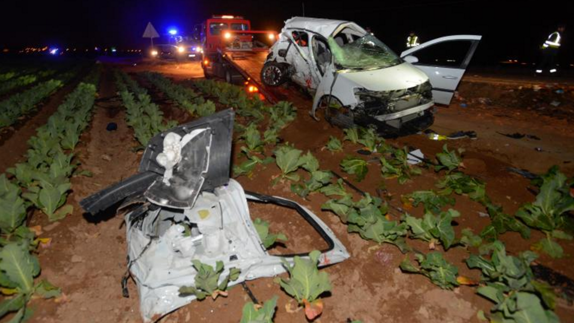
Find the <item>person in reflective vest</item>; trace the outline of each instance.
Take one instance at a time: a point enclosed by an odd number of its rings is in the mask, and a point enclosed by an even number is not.
[[[407,48],[411,48],[420,45],[418,41],[418,37],[415,33],[411,31],[407,39],[407,43],[406,44]]]
[[[560,25],[555,32],[551,33],[541,47],[542,49],[542,59],[536,70],[536,73],[539,74],[543,73],[545,69],[548,69],[550,73],[557,73],[557,68],[555,63],[555,59],[558,53],[558,51],[561,45],[562,35],[565,29],[565,25]]]

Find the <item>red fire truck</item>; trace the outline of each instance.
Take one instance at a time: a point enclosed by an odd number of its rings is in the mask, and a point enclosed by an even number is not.
[[[240,16],[221,15],[213,16],[201,24],[200,35],[204,53],[204,58],[202,62],[202,66],[206,78],[213,77],[225,78],[226,82],[238,84],[246,82],[254,89],[260,90],[265,96],[270,98],[270,94],[266,93],[260,81],[260,72],[267,56],[269,47],[273,44],[278,36],[277,31],[251,30],[251,22]]]

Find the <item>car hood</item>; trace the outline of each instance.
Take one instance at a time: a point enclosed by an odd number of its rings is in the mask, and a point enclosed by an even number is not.
[[[350,83],[354,84],[358,87],[373,91],[389,91],[410,88],[428,81],[428,76],[423,72],[407,62],[391,67],[374,70],[341,72],[338,77],[346,79]]]

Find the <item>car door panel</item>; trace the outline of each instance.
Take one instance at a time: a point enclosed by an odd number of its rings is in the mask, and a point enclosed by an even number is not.
[[[436,103],[448,105],[452,98],[457,87],[461,80],[482,36],[472,35],[457,35],[443,37],[426,42],[416,47],[407,50],[400,54],[402,58],[411,57],[412,64],[427,74],[433,87],[433,98]],[[452,47],[453,53],[449,52],[448,47]],[[447,55],[455,55],[449,59]],[[440,50],[445,47],[447,50]],[[433,54],[438,55],[436,58]],[[422,60],[419,56],[423,56]]]

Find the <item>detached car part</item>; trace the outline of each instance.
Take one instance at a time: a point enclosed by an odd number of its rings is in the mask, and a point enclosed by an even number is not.
[[[225,269],[221,276],[221,281],[232,267],[242,270],[238,279],[230,282],[230,286],[252,279],[275,276],[286,271],[282,264],[282,259],[292,264],[294,255],[273,256],[268,253],[258,235],[249,214],[248,201],[275,204],[295,211],[315,229],[328,246],[322,253],[319,266],[323,266],[340,262],[350,257],[345,248],[326,225],[309,210],[293,201],[277,197],[245,192],[238,182],[229,178],[233,122],[234,112],[230,109],[172,129],[153,138],[146,149],[137,175],[82,200],[80,204],[88,212],[94,214],[122,201],[121,209],[126,209],[125,220],[127,231],[128,255],[128,269],[137,285],[140,298],[141,313],[144,321],[155,321],[168,313],[193,301],[195,296],[179,296],[179,287],[193,286],[197,272],[192,266],[192,259],[214,266],[217,261],[223,261]]]

